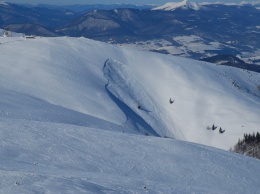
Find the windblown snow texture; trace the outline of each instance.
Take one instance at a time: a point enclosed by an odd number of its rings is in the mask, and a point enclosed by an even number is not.
[[[37,37],[31,41],[21,37],[0,38],[0,158],[0,193],[114,193],[219,193],[258,194],[260,182],[260,164],[258,160],[222,150],[179,140],[186,140],[226,149],[233,145],[244,132],[250,133],[259,127],[260,104],[259,99],[260,75],[234,68],[217,66],[210,64],[181,58],[117,47],[83,38],[70,38],[66,37],[48,38]],[[218,130],[207,130],[213,123],[225,130],[225,134],[219,134]],[[170,136],[176,139],[162,138],[157,136]],[[168,103],[170,98],[174,100],[173,104]],[[147,137],[143,133],[151,135]]]
[[[257,130],[259,125],[260,105],[259,101],[260,97],[260,74],[230,67],[218,66],[212,64],[181,58],[119,47],[83,38],[70,38],[66,37],[52,38],[43,38],[37,37],[33,40],[28,40],[22,37],[10,37],[8,38],[0,38],[1,68],[0,75],[1,107],[0,114],[6,118],[24,119],[77,125],[102,129],[140,134],[147,133],[200,143],[228,150],[232,146],[246,133],[251,133]],[[226,131],[223,135],[206,129],[213,123]],[[139,123],[145,123],[151,127],[144,128]],[[108,67],[103,67],[107,58],[111,58],[106,63]],[[168,102],[170,98],[175,101],[172,105]]]
[[[151,134],[157,136],[163,136],[174,137],[173,130],[168,129],[160,115],[161,110],[155,106],[155,104],[149,96],[144,87],[134,79],[129,70],[127,66],[112,59],[108,59],[105,63],[103,69],[104,75],[108,81],[106,88],[108,92],[111,97],[119,107],[125,114],[127,118],[127,123],[130,122],[145,134]]]

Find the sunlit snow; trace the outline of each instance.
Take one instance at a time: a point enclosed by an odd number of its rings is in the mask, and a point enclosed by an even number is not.
[[[0,145],[0,193],[134,193],[258,193],[260,165],[258,160],[226,151],[245,133],[250,133],[259,129],[260,101],[260,74],[235,68],[222,66],[176,57],[115,46],[83,38],[72,38],[64,37],[27,39],[23,37],[1,37],[0,42]],[[226,130],[223,134],[210,129],[213,124]]]

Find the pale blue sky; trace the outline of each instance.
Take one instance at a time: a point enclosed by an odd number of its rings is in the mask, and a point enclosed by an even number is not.
[[[139,4],[137,5],[144,4],[163,4],[167,2],[178,2],[182,0],[0,0],[1,1],[3,1],[13,3],[22,3],[39,4],[37,3],[46,4],[64,5],[81,4],[111,4],[118,3],[135,4]],[[243,0],[189,0],[192,2],[218,2],[216,1],[225,2],[240,2]],[[251,2],[251,0],[248,1]],[[254,0],[257,1],[259,0]]]

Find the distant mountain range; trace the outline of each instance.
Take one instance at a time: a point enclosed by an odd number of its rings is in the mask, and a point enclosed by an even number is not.
[[[56,31],[57,28],[64,25],[77,17],[79,17],[87,12],[98,9],[99,10],[115,9],[123,7],[140,9],[151,8],[151,6],[140,6],[124,4],[122,5],[118,4],[110,5],[80,5],[62,6],[58,6],[41,4],[37,5],[25,4],[18,4],[6,3],[2,2],[0,5],[0,28],[4,29],[4,28],[8,27],[12,31],[43,36],[61,36]]]
[[[179,8],[190,9],[198,10],[200,9],[200,5],[196,3],[190,2],[189,0],[185,0],[181,2],[170,2],[158,7],[157,7],[152,10],[161,10],[172,11]]]
[[[120,5],[112,5],[108,6],[100,5],[84,6],[80,5],[57,7],[59,6],[40,5],[36,6],[28,5],[0,4],[0,28],[5,28],[17,32],[42,36],[66,36],[85,37],[110,43],[134,47],[144,50],[149,50],[157,52],[181,56],[196,59],[203,60],[216,55],[231,55],[238,58],[248,64],[260,65],[260,27],[257,18],[260,18],[260,13],[259,4],[223,4],[219,3],[209,4],[206,3],[196,4],[186,0],[179,3],[170,3],[157,7],[148,6]]]

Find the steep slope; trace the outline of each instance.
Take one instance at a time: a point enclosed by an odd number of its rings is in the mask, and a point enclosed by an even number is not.
[[[165,136],[209,145],[221,148],[228,149],[236,143],[238,138],[244,134],[258,130],[260,110],[259,95],[260,75],[258,74],[230,67],[224,67],[176,57],[115,47],[111,45],[82,38],[70,38],[37,38],[33,40],[27,40],[23,38],[1,38],[0,52],[2,61],[0,74],[1,108],[1,117],[69,124],[134,133]],[[227,131],[222,135],[217,131],[207,130],[213,123]],[[173,104],[168,103],[170,98],[174,100]]]
[[[179,140],[184,138],[180,131],[177,131],[177,129],[174,129],[174,135],[167,129],[173,128],[174,124],[169,117],[167,118],[168,115],[163,114],[163,110],[153,101],[150,95],[142,85],[135,80],[133,75],[131,75],[130,71],[127,66],[123,64],[113,60],[108,59],[103,68],[104,75],[108,81],[106,88],[108,92],[121,109],[125,113],[129,120],[135,124],[140,126],[139,129],[145,131],[145,134],[151,134],[157,136],[178,138]],[[164,122],[168,120],[168,123]]]

